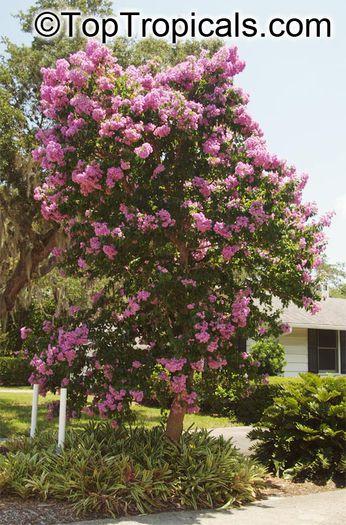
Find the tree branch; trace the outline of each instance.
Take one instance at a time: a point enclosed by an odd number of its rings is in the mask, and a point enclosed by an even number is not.
[[[33,275],[38,269],[40,263],[47,259],[51,251],[56,245],[59,228],[58,224],[43,235],[36,235],[32,247],[28,246],[28,243],[22,242],[20,248],[20,254],[18,262],[12,274],[8,280],[4,290],[0,298],[0,317],[5,317],[14,308],[17,297],[20,292],[30,281]]]

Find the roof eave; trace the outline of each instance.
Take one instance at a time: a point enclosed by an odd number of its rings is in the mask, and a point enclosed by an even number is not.
[[[321,329],[338,330],[346,330],[346,326],[344,325],[331,325],[311,323],[299,323],[287,321],[288,324],[293,328]]]

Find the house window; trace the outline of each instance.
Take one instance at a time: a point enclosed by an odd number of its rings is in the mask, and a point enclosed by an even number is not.
[[[338,372],[338,348],[337,331],[333,330],[318,330],[317,346],[318,360],[318,372]]]

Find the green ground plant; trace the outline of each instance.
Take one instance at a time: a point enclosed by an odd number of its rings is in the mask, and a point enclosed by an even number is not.
[[[42,433],[32,441],[23,437],[7,441],[8,452],[6,456],[0,456],[0,494],[18,495],[24,498],[33,497],[43,500],[50,498],[67,501],[73,504],[74,510],[81,514],[91,511],[114,517],[130,514],[147,513],[171,509],[194,509],[236,506],[255,500],[264,482],[265,469],[252,460],[244,457],[235,449],[230,441],[210,436],[207,431],[192,431],[184,432],[179,442],[175,443],[165,437],[163,427],[113,429],[109,423],[92,423],[84,429],[67,431],[65,449],[57,453],[55,446],[55,435],[50,431]]]

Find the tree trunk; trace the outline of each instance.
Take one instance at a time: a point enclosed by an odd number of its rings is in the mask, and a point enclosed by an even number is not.
[[[173,400],[167,422],[166,429],[165,433],[167,437],[176,442],[179,441],[182,434],[183,428],[183,423],[186,410],[185,406],[181,404],[178,396]]]

